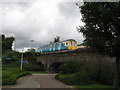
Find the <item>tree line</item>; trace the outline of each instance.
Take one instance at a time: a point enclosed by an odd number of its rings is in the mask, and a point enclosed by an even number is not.
[[[84,26],[79,26],[79,28],[77,30],[83,34],[85,38],[84,43],[85,45],[90,47],[93,50],[98,52],[102,54],[109,55],[110,57],[114,57],[116,58],[115,63],[114,81],[114,86],[117,87],[120,85],[119,81],[120,71],[119,69],[120,65],[120,29],[120,2],[88,2],[84,2],[84,3],[81,7],[78,2],[75,4],[79,7],[82,17],[81,21],[82,20],[85,24]]]

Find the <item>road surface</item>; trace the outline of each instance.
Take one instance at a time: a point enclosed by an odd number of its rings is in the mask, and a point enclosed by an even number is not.
[[[22,77],[17,80],[17,84],[16,85],[12,85],[2,86],[2,88],[72,88],[72,86],[70,86],[66,85],[59,81],[55,79],[55,75],[57,74],[32,74],[34,75],[29,75]]]

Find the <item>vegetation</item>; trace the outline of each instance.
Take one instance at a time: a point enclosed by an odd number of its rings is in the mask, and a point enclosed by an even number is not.
[[[15,84],[17,79],[22,76],[29,74],[30,73],[24,70],[20,70],[19,68],[11,67],[13,68],[8,67],[10,68],[3,67],[2,76],[2,85],[8,85]]]
[[[36,55],[34,53],[30,52],[26,52],[25,54],[24,52],[24,61],[27,61],[29,63],[24,63],[23,66],[24,69],[28,71],[45,71],[45,68],[43,64],[38,62],[37,61]]]
[[[84,85],[94,83],[94,82],[90,77],[88,74],[89,73],[83,72],[76,72],[78,73],[70,74],[60,74],[56,75],[56,77],[55,78],[61,81],[66,84],[71,85]]]
[[[109,89],[112,88],[113,88],[113,86],[105,85],[97,84],[94,84],[90,85],[77,85],[76,88],[104,88],[104,89],[109,88]],[[103,90],[103,89],[102,89],[102,90]]]
[[[9,37],[5,37],[5,35],[1,35],[2,37],[3,54],[2,59],[2,84],[4,85],[8,85],[15,84],[17,79],[22,76],[29,74],[29,72],[28,71],[44,71],[44,66],[42,64],[38,63],[37,62],[36,55],[35,57],[34,53],[30,52],[27,52],[23,53],[23,57],[24,61],[23,66],[23,70],[20,69],[20,66],[21,62],[20,64],[21,56],[22,54],[18,52],[12,50],[12,44],[15,39],[16,38],[11,37],[7,38]],[[25,70],[29,70],[27,71]]]
[[[15,38],[11,36],[12,37],[5,37],[5,35],[1,35],[2,37],[2,53],[4,53],[4,51],[8,50],[12,50],[12,44],[15,39]]]
[[[22,55],[18,52],[16,52],[12,50],[8,50],[4,51],[4,53],[2,59],[2,63],[4,64],[8,64],[19,61],[21,56]]]
[[[58,35],[56,38],[55,37],[53,42],[59,42],[60,41],[60,37]]]
[[[25,52],[23,56],[24,57],[24,61],[26,61],[30,64],[37,64],[37,60],[36,55],[32,52]]]
[[[50,44],[57,42],[61,41],[60,40],[60,36],[56,36],[53,41],[50,42]]]
[[[80,26],[79,32],[82,32],[85,38],[84,43],[92,49],[97,51],[103,54],[110,55],[108,56],[116,57],[116,62],[115,60],[116,65],[115,70],[114,86],[117,87],[120,85],[119,80],[120,82],[120,77],[119,79],[120,74],[119,70],[120,56],[120,29],[119,31],[120,25],[120,2],[99,2],[101,3],[95,2],[84,2],[84,4],[83,5],[79,7],[82,15],[82,20],[85,24],[84,26]]]
[[[6,36],[2,34],[1,37],[2,35],[2,55],[3,53],[2,58],[2,63],[5,64],[9,64],[17,61],[20,60],[20,53],[18,52],[13,51],[12,48],[13,40],[14,42],[15,38],[11,36],[12,37],[4,37]]]
[[[26,64],[22,67],[26,70],[29,71],[45,71],[45,69],[43,65],[41,64],[42,65],[30,64]]]
[[[83,66],[85,63],[84,61],[68,61],[70,62],[67,61],[65,62],[64,63],[60,68],[60,73],[67,74],[75,73],[76,72],[81,71]]]
[[[58,75],[57,74],[55,78],[61,81],[66,84],[73,85],[83,85],[98,84],[112,85],[113,79],[113,74],[114,70],[113,68],[114,66],[112,65],[114,64],[106,61],[97,61],[93,63],[94,62],[82,61],[77,61],[73,60],[75,61],[68,61],[63,63],[63,65],[61,65],[60,69],[60,73]]]
[[[28,71],[32,74],[46,74],[50,72],[42,71]]]

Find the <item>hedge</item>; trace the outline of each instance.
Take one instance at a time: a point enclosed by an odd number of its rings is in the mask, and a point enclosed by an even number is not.
[[[63,74],[65,75],[61,74],[56,75],[56,77],[55,78],[61,81],[66,84],[71,85],[84,85],[88,84],[86,85],[94,83],[95,81],[92,80],[86,72],[76,72],[78,73],[70,74]]]
[[[45,69],[43,65],[39,65],[31,64],[26,64],[22,67],[26,70],[29,71],[45,71]]]
[[[13,68],[9,67],[10,68],[6,67],[8,68],[4,67],[4,70],[2,72],[2,85],[8,85],[15,84],[17,79],[22,76],[29,74],[30,73],[24,70],[18,69],[20,68],[13,67],[15,68],[11,67]]]

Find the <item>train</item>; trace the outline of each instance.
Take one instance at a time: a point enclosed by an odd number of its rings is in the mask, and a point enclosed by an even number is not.
[[[61,51],[70,50],[74,50],[78,49],[77,43],[76,40],[72,39],[70,39],[63,41],[59,42],[55,42],[50,44],[45,45],[39,48],[38,49],[36,52],[37,53],[43,53],[50,52]]]

